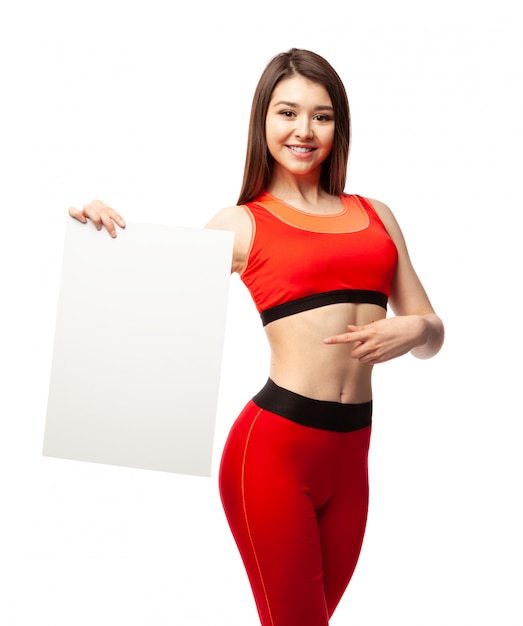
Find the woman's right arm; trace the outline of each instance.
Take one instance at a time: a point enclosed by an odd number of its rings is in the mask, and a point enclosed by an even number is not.
[[[253,231],[253,227],[250,215],[243,206],[232,206],[224,208],[220,211],[207,223],[205,227],[211,229],[234,231],[234,239],[233,256],[231,270],[232,273],[236,272],[240,273],[245,265],[249,253]]]
[[[247,211],[242,206],[230,206],[221,210],[206,224],[206,228],[212,229],[234,231],[234,245],[231,272],[240,272],[245,265],[250,247],[253,230],[251,219]],[[105,227],[108,232],[114,239],[117,235],[116,227],[125,228],[125,221],[121,215],[103,202],[95,199],[84,206],[82,210],[73,207],[69,207],[69,215],[83,223],[90,219],[99,231]]]
[[[121,228],[125,228],[125,220],[116,211],[101,201],[96,199],[85,205],[82,210],[72,207],[69,208],[69,215],[85,224],[89,218],[99,231],[104,227],[113,238],[117,237],[116,224]]]

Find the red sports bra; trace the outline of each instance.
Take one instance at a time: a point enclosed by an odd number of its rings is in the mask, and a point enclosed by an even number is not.
[[[386,308],[398,257],[396,247],[371,203],[361,196],[344,194],[340,196],[344,208],[337,214],[321,215],[306,213],[284,203],[267,192],[263,193],[245,206],[252,220],[253,232],[247,261],[240,276],[250,292],[264,325],[277,319],[310,309],[336,303],[348,302],[376,304]]]

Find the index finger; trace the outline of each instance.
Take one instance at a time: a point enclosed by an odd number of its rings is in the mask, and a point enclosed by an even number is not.
[[[332,336],[324,339],[324,343],[329,344],[349,343],[353,342],[354,343],[358,342],[362,340],[360,336],[358,327],[350,325],[348,326],[349,332],[338,335]]]

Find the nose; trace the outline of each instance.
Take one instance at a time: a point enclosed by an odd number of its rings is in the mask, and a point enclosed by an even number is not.
[[[302,139],[309,139],[312,137],[313,133],[310,120],[307,116],[299,116],[296,121],[295,134],[296,137]]]

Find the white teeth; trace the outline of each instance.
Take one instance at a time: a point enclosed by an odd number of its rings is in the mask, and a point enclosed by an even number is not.
[[[289,146],[291,150],[298,152],[304,153],[307,152],[311,152],[312,150],[312,148],[299,147],[295,146]]]

